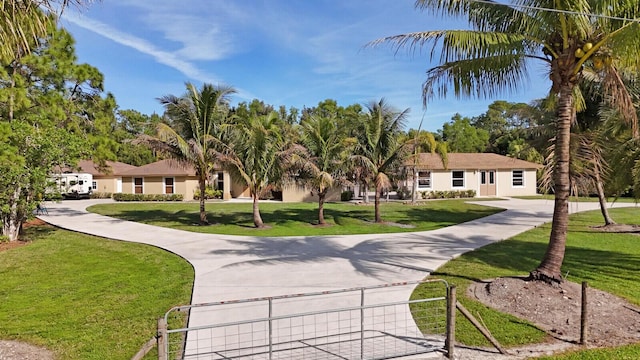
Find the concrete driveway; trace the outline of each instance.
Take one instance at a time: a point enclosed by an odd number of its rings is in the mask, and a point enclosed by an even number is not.
[[[433,231],[389,234],[272,238],[203,234],[163,228],[111,218],[86,212],[86,207],[106,200],[66,201],[48,205],[48,215],[39,216],[42,220],[62,228],[112,239],[149,244],[165,249],[181,256],[194,265],[195,275],[192,304],[208,302],[292,294],[420,280],[450,259],[470,250],[511,237],[551,220],[553,205],[552,200],[530,200],[506,199],[495,201],[482,201],[477,204],[503,208],[507,210],[488,217]],[[235,321],[246,317],[261,316],[245,309],[238,312],[228,311],[221,313],[206,312],[192,313],[189,325],[196,326],[218,322]],[[384,293],[385,301],[406,301],[412,290],[412,285]],[[286,314],[307,311],[309,306],[300,301],[287,305]],[[570,212],[598,209],[598,203],[571,204]],[[338,301],[329,306],[344,306]],[[633,204],[617,204],[623,206],[633,206]]]

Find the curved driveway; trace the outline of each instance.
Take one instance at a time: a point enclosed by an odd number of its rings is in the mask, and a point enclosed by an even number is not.
[[[48,205],[48,215],[40,216],[42,220],[62,228],[112,239],[150,244],[178,254],[190,262],[196,271],[192,300],[193,304],[208,302],[280,295],[420,280],[450,259],[470,250],[511,237],[551,220],[553,204],[552,200],[530,200],[506,199],[495,201],[482,201],[477,204],[506,208],[506,211],[476,220],[432,231],[388,234],[268,238],[194,233],[131,222],[90,213],[85,210],[89,205],[105,202],[105,200],[67,201]],[[390,301],[407,300],[412,289],[407,286],[400,291],[385,295],[391,297]],[[571,212],[598,209],[597,202],[571,204]],[[210,323],[221,319],[192,318],[189,325]],[[623,206],[633,206],[633,204],[617,204]]]

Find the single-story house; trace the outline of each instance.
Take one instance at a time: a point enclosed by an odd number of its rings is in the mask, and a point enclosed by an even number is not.
[[[93,177],[92,188],[93,192],[116,193],[122,192],[122,173],[137,168],[135,166],[120,162],[106,161],[106,167],[101,169],[93,162],[89,160],[83,160],[78,162],[78,172],[91,174]]]
[[[431,191],[475,190],[477,196],[522,196],[535,195],[537,191],[537,171],[542,165],[493,153],[449,153],[446,157],[446,165],[439,154],[421,153],[415,159],[411,159],[405,162],[405,167],[414,173],[415,177],[408,177],[406,184],[408,189],[412,189],[414,178],[419,182],[417,188],[418,192]]]
[[[185,201],[194,200],[194,194],[199,188],[198,178],[194,167],[181,165],[175,161],[166,159],[131,169],[120,174],[122,177],[122,192],[136,194],[182,194]],[[228,173],[221,171],[215,173],[213,181],[218,189],[223,189],[223,199],[231,199],[231,188],[225,185],[230,183],[230,178]]]

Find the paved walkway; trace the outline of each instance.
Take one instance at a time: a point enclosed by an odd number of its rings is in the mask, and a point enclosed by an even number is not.
[[[504,212],[480,219],[432,231],[389,234],[272,238],[203,234],[158,227],[111,218],[86,212],[86,207],[106,200],[67,201],[48,205],[48,215],[40,216],[42,220],[62,228],[112,239],[149,244],[168,250],[188,260],[196,270],[192,304],[216,301],[251,298],[366,286],[407,281],[420,280],[450,259],[470,250],[511,237],[551,220],[553,201],[507,199],[496,201],[482,201],[477,204],[506,208]],[[242,317],[257,316],[250,311],[243,310],[239,313],[232,312],[191,315],[190,327],[218,321],[234,321]],[[403,301],[409,298],[411,286],[384,295],[387,301]],[[571,204],[570,212],[598,209],[598,203]],[[308,310],[306,304],[299,302],[288,305],[287,312]],[[616,204],[620,206],[632,206],[635,204]],[[341,306],[339,301],[332,305]]]

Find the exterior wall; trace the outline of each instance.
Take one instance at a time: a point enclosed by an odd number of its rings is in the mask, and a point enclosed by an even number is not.
[[[234,198],[245,197],[249,197],[251,196],[249,188],[245,185],[235,181],[233,182],[232,182],[230,195]]]
[[[143,194],[164,194],[164,177],[143,177]]]
[[[134,193],[133,178],[134,177],[123,177],[122,180],[122,193],[130,194]],[[143,181],[143,190],[145,185]]]
[[[282,193],[282,202],[317,202],[319,198],[315,195],[312,195],[310,189],[302,185],[295,184],[291,184],[284,187]],[[328,193],[325,200],[327,202],[340,201],[341,197],[342,187],[333,187]]]
[[[176,191],[177,194],[183,194],[183,200],[188,201],[194,200],[194,195],[195,191],[199,189],[198,179],[194,177],[175,177]]]
[[[536,195],[537,191],[537,178],[535,169],[514,169],[524,171],[524,186],[513,187],[512,182],[512,170],[502,170],[496,170],[496,196],[529,196]],[[477,170],[464,170],[464,187],[458,188],[452,186],[452,172],[459,169],[451,169],[449,170],[439,170],[431,171],[431,188],[418,188],[418,192],[429,191],[475,190],[477,197],[480,193],[480,172]],[[412,189],[412,180],[406,182],[408,188]]]
[[[498,172],[497,177],[498,184],[497,195],[500,196],[532,196],[537,194],[537,183],[536,170],[530,169],[514,169],[517,170],[524,170],[524,186],[520,187],[514,187],[512,184],[512,170],[502,170]]]
[[[95,177],[94,175],[94,181],[98,182],[97,183],[97,187],[94,191],[98,192],[107,193],[115,193],[116,191],[116,178],[114,177]]]

